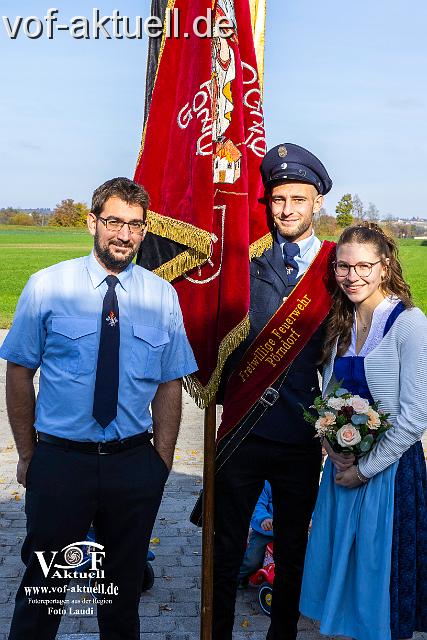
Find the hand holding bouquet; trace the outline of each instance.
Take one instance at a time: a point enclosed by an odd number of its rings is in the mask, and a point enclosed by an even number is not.
[[[392,426],[388,419],[389,414],[385,414],[379,410],[379,403],[375,402],[371,405],[369,401],[351,393],[337,384],[331,393],[324,398],[320,396],[316,397],[310,409],[314,409],[318,413],[318,418],[310,410],[304,409],[304,419],[315,427],[317,436],[326,438],[335,451],[342,453],[352,453],[358,457],[363,456],[371,450],[381,435]]]

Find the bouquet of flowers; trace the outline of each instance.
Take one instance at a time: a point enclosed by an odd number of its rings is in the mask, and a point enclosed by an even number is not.
[[[334,387],[332,392],[325,397],[319,396],[315,398],[314,404],[309,407],[317,412],[318,418],[309,410],[304,408],[304,419],[315,427],[317,437],[325,437],[336,452],[343,453],[352,453],[359,458],[369,452],[384,432],[392,426],[388,419],[389,415],[379,411],[379,403],[375,402],[371,405],[369,401],[357,395],[353,395],[349,391],[338,384]]]

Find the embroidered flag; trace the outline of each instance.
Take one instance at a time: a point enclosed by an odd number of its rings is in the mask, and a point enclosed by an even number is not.
[[[151,96],[135,178],[149,191],[151,202],[148,217],[151,235],[142,245],[137,261],[172,282],[178,293],[188,336],[199,365],[199,371],[186,380],[186,387],[201,407],[206,406],[215,394],[224,362],[228,356],[249,333],[249,257],[260,255],[271,243],[265,208],[259,201],[263,191],[259,167],[266,150],[259,71],[254,42],[253,25],[257,25],[258,37],[264,36],[261,25],[265,19],[265,0],[169,0],[167,6],[158,0],[154,4],[166,14],[162,42],[150,48],[147,82],[147,90]],[[210,38],[198,37],[194,30],[210,23],[214,26],[221,17],[228,27],[221,32],[215,25]],[[181,37],[167,37],[174,19],[168,12],[178,12]],[[263,60],[258,47],[258,60]],[[158,63],[153,74],[155,58]]]

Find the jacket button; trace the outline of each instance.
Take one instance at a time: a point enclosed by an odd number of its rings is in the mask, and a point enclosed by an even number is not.
[[[287,296],[283,297],[283,301],[284,303],[287,299]]]

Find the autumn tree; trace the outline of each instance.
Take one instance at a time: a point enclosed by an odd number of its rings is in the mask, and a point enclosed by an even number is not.
[[[343,228],[350,226],[353,222],[353,205],[352,198],[351,194],[345,194],[338,203],[335,210],[337,215],[336,216],[336,221],[338,225]]]
[[[34,226],[35,222],[32,216],[24,212],[20,212],[13,215],[9,218],[9,225]]]
[[[0,224],[9,224],[11,218],[22,213],[21,209],[19,209],[11,207],[6,207],[8,208],[4,208],[0,209]]]
[[[328,214],[325,208],[322,206],[318,213],[316,213],[314,217],[313,224],[316,234],[316,235],[324,237],[327,236],[334,236],[336,232],[336,218],[333,216]]]
[[[72,199],[66,199],[56,206],[49,224],[54,226],[71,227],[83,227],[86,223],[86,217],[89,212],[87,205],[83,203],[77,203]]]

